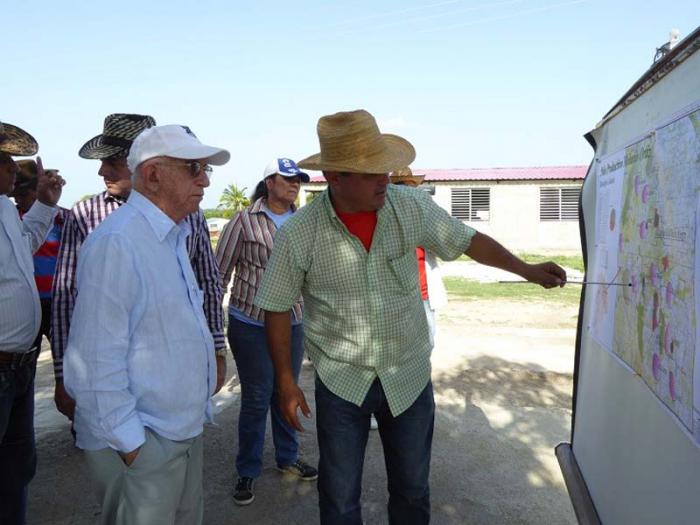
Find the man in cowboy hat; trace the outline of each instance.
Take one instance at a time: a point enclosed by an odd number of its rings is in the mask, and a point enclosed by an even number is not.
[[[57,205],[57,214],[44,242],[33,255],[35,280],[40,299],[42,312],[40,329],[35,344],[40,348],[43,336],[50,340],[51,304],[51,293],[56,264],[63,226],[69,210]],[[30,210],[37,199],[38,178],[37,163],[32,159],[17,160],[18,170],[14,190],[9,196],[14,199],[17,209],[21,217]],[[51,169],[43,169],[47,175],[57,175],[59,170]]]
[[[76,402],[75,417],[76,445],[84,451],[102,503],[101,523],[130,524],[172,523],[194,525],[202,522],[202,425],[212,417],[211,398],[218,383],[214,341],[202,308],[204,299],[185,248],[190,229],[186,216],[196,213],[209,182],[210,166],[226,164],[230,156],[227,150],[203,145],[187,127],[175,125],[148,128],[135,138],[126,161],[135,181],[127,203],[109,216],[87,239],[81,248],[76,284],[77,294],[65,360],[65,385]]]
[[[39,150],[36,141],[25,131],[13,125],[0,123],[0,269],[0,383],[0,489],[0,524],[25,524],[27,487],[35,472],[36,458],[33,421],[34,403],[34,379],[38,349],[34,342],[41,323],[41,308],[33,272],[32,253],[42,244],[56,213],[56,204],[61,195],[63,180],[57,174],[45,175],[40,158],[37,159],[37,200],[20,221],[18,213],[7,196],[14,190],[18,168],[13,156],[32,156]]]
[[[155,125],[154,117],[146,115],[117,113],[105,117],[103,132],[85,143],[78,152],[81,158],[100,160],[99,175],[103,178],[107,190],[77,204],[71,210],[65,225],[53,286],[52,324],[52,349],[56,382],[55,391],[55,401],[58,409],[69,418],[73,418],[74,401],[67,394],[63,385],[62,373],[63,359],[68,339],[76,293],[75,284],[78,253],[87,236],[110,214],[126,202],[132,188],[131,173],[127,165],[127,157],[132,142],[142,131]],[[185,220],[190,225],[191,233],[187,240],[187,250],[200,288],[204,294],[204,311],[217,348],[218,383],[217,391],[222,387],[226,374],[226,347],[223,326],[222,294],[219,273],[211,246],[207,223],[201,210],[196,209]]]
[[[526,264],[492,239],[446,214],[425,192],[389,184],[389,173],[409,165],[416,155],[413,146],[401,137],[380,133],[373,116],[362,110],[321,117],[317,129],[322,152],[298,163],[301,168],[323,171],[329,188],[291,218],[276,235],[275,246],[254,304],[265,310],[267,336],[276,374],[281,410],[290,424],[302,431],[296,409],[311,417],[304,395],[294,381],[290,361],[290,309],[301,293],[305,303],[305,347],[316,369],[316,421],[320,455],[318,488],[321,522],[325,524],[362,524],[360,502],[362,471],[371,413],[376,416],[384,449],[389,495],[389,522],[396,524],[429,523],[430,509],[428,480],[434,417],[428,324],[419,292],[415,248],[423,245],[444,260],[452,260],[464,253],[477,261],[508,270],[547,288],[564,285],[566,272],[554,263]]]

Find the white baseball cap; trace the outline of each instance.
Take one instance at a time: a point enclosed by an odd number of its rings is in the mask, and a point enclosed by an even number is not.
[[[227,150],[202,144],[189,127],[180,125],[162,125],[145,129],[133,140],[127,159],[128,168],[133,173],[140,164],[152,158],[163,156],[189,160],[202,159],[209,165],[224,165],[230,160],[230,154]]]
[[[309,175],[299,169],[294,161],[288,158],[278,158],[271,161],[266,167],[264,171],[263,178],[273,175],[278,174],[284,177],[289,178],[299,176],[302,182],[306,183],[309,182]]]

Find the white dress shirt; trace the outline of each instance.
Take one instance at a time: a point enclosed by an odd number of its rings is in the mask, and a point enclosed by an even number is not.
[[[216,364],[213,338],[204,315],[203,298],[186,251],[186,239],[191,229],[185,221],[177,225],[149,200],[133,190],[127,202],[107,217],[87,238],[80,251],[76,277],[77,294],[64,362],[64,382],[69,394],[76,400],[75,425],[78,448],[93,450],[109,447],[122,452],[131,452],[145,441],[145,427],[170,440],[179,441],[195,437],[203,431],[203,425],[211,416],[210,398],[216,385]]]
[[[14,205],[6,195],[0,195],[0,352],[25,352],[29,350],[37,335],[41,321],[41,307],[34,277],[34,267],[32,255],[43,242],[53,222],[57,209],[36,201],[21,221]]]

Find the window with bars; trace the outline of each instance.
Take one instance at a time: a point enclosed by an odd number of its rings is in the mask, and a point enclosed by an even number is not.
[[[564,187],[560,188],[554,187],[540,187],[540,221],[547,221],[578,220],[578,204],[581,187]]]
[[[490,217],[490,188],[451,188],[451,215],[454,217],[464,221],[489,221]]]

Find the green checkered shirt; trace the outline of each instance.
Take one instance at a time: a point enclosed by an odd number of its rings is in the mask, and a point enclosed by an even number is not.
[[[435,203],[426,192],[412,188],[389,185],[385,205],[379,210],[371,248],[368,253],[357,237],[351,234],[337,216],[326,190],[296,213],[276,234],[274,247],[255,300],[256,305],[265,310],[281,312],[290,310],[301,293],[305,305],[304,320],[305,348],[324,384],[336,395],[358,406],[362,404],[373,381],[378,377],[386,395],[391,412],[395,416],[409,408],[428,383],[431,373],[429,331],[420,293],[415,247],[422,246],[446,261],[455,259],[467,250],[475,231],[450,215]]]

